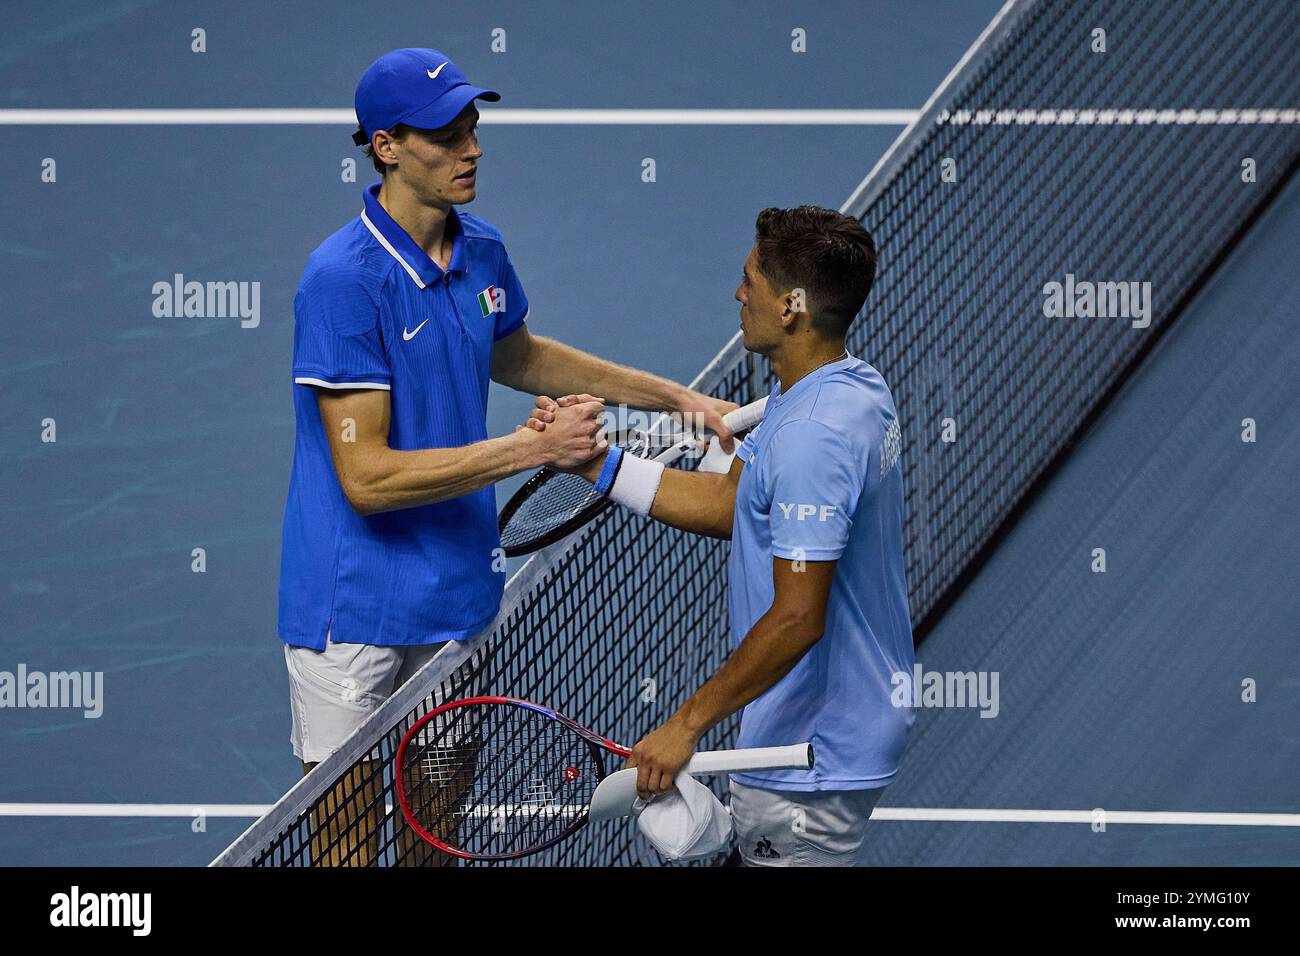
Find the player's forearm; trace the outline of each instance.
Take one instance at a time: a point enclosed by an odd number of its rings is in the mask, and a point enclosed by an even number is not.
[[[680,721],[696,735],[701,736],[718,723],[755,700],[781,680],[820,639],[823,631],[823,620],[781,612],[775,606],[760,618],[715,676],[708,681],[678,710],[673,719]]]
[[[680,410],[688,390],[679,384],[649,373],[607,361],[549,338],[534,336],[532,348],[527,361],[516,377],[520,383],[513,386],[523,391],[554,397],[570,394],[588,393],[603,399],[607,405],[624,405],[635,408],[664,411]]]
[[[477,491],[513,474],[546,464],[532,435],[517,432],[511,435],[486,440],[460,447],[401,451],[381,444],[350,456],[348,462],[336,462],[341,484],[353,508],[365,515],[414,507],[448,500]]]
[[[650,510],[650,516],[656,520],[685,531],[706,536],[731,539],[735,497],[735,485],[730,476],[725,474],[682,471],[665,467]],[[577,472],[594,484],[598,478],[608,455],[602,453]]]
[[[692,533],[730,540],[732,532],[735,497],[735,486],[728,474],[689,472],[665,468],[659,487],[651,507],[650,516],[663,523]]]

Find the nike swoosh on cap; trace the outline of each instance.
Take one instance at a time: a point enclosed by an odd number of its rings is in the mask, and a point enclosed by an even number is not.
[[[445,61],[436,68],[437,69],[431,71],[426,69],[427,76],[432,79],[436,79],[442,70],[447,64],[450,61]]]

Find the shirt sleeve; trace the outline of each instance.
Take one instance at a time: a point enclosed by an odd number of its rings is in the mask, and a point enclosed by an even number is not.
[[[500,287],[505,293],[505,308],[497,314],[494,332],[494,340],[498,340],[512,333],[524,324],[529,306],[522,284],[508,254],[503,257],[499,280]]]
[[[305,277],[295,298],[295,325],[293,375],[295,383],[335,389],[390,389],[392,373],[380,330],[378,305],[358,277],[343,270],[322,270]]]
[[[788,560],[834,560],[839,558],[847,545],[852,525],[852,517],[866,485],[867,462],[855,455],[842,437],[826,425],[810,420],[800,420],[784,424],[773,438],[768,450],[768,483],[771,493],[769,519],[773,556]]]
[[[736,446],[736,455],[748,466],[753,465],[758,433],[762,426],[761,421],[747,432],[744,438],[740,440]]]

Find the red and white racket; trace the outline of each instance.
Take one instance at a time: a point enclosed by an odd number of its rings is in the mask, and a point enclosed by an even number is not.
[[[626,759],[631,750],[542,705],[508,697],[482,696],[445,703],[418,720],[404,735],[397,752],[395,781],[398,801],[405,819],[419,836],[440,851],[465,860],[509,860],[540,852],[572,835],[587,824],[593,793],[609,772],[607,754]],[[767,769],[810,769],[814,759],[810,743],[791,746],[696,753],[684,770],[692,774]]]

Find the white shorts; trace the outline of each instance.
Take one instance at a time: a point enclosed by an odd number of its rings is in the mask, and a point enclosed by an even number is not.
[[[886,788],[843,791],[780,791],[747,786],[732,780],[730,784],[732,819],[741,857],[745,866],[858,866],[870,814]]]
[[[325,651],[285,644],[285,658],[289,676],[292,723],[291,741],[295,755],[305,763],[318,763],[340,748],[362,722],[444,646],[445,642],[426,645],[384,646],[360,644],[332,643],[328,638]]]

